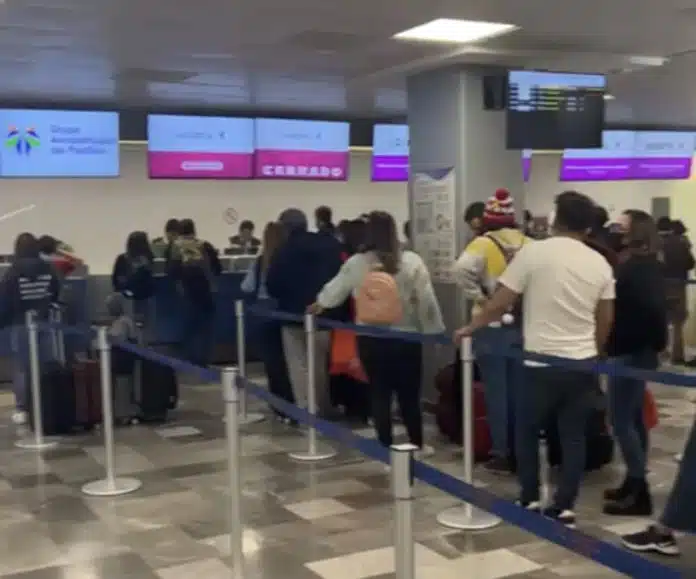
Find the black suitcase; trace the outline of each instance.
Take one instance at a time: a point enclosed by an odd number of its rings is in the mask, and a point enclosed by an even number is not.
[[[42,370],[40,387],[41,401],[41,410],[43,426],[43,435],[48,436],[64,435],[73,432],[77,422],[77,404],[73,373],[60,363],[51,361],[45,364]],[[34,420],[31,388],[29,394],[29,413],[30,427],[34,429]]]
[[[139,381],[138,404],[140,412],[139,418],[145,422],[165,422],[170,410],[175,409],[178,403],[178,385],[176,373],[171,367],[144,358],[139,361]]]

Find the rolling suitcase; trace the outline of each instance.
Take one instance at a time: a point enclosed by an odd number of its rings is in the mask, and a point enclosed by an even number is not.
[[[101,384],[101,370],[99,360],[83,359],[76,362],[73,367],[73,373],[75,396],[75,426],[89,430],[102,423]]]
[[[112,374],[113,415],[115,423],[121,425],[128,425],[137,423],[139,414],[139,410],[138,405],[135,399],[134,376],[131,374]]]
[[[40,383],[43,432],[44,436],[55,436],[68,434],[73,431],[76,420],[75,392],[72,372],[56,361],[52,361],[45,364],[41,373]],[[30,428],[34,428],[33,408],[31,398],[31,388],[28,392]]]

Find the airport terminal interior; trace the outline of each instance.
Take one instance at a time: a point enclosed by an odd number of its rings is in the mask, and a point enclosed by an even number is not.
[[[465,466],[474,449],[447,441],[437,420],[436,375],[456,357],[451,336],[472,311],[452,268],[473,234],[464,212],[476,201],[498,212],[510,197],[510,214],[531,238],[550,236],[556,195],[577,190],[607,211],[607,232],[632,209],[666,221],[685,244],[696,229],[696,55],[696,0],[587,0],[579,4],[549,0],[236,0],[94,2],[90,0],[0,0],[0,227],[0,276],[17,264],[21,235],[27,232],[61,273],[61,313],[52,329],[0,302],[0,313],[13,312],[0,329],[0,579],[503,579],[696,577],[696,540],[677,528],[680,557],[630,551],[621,542],[660,517],[679,472],[696,470],[694,456],[681,457],[696,417],[696,284],[694,267],[682,281],[684,319],[672,323],[671,351],[652,374],[639,373],[654,396],[658,424],[650,431],[647,476],[654,504],[652,516],[611,516],[603,513],[603,491],[621,483],[625,468],[618,444],[611,462],[585,475],[576,507],[577,530],[518,506],[517,476],[477,461],[470,481]],[[441,477],[414,476],[411,500],[399,500],[397,470],[357,449],[349,432],[379,449],[370,411],[354,420],[321,411],[332,427],[311,452],[311,417],[240,389],[250,421],[226,420],[236,408],[206,368],[238,367],[256,387],[269,390],[269,344],[248,307],[265,292],[264,229],[304,218],[310,230],[327,228],[324,208],[333,224],[364,224],[377,209],[393,216],[404,248],[414,249],[428,269],[444,322],[438,343],[422,335],[422,398],[425,444],[414,458],[461,482],[447,487]],[[165,224],[174,217],[182,240],[187,221],[220,255],[204,329],[185,303],[187,289],[169,267],[177,246]],[[138,337],[122,346],[135,354],[133,414],[113,427],[108,413],[118,411],[117,371],[103,366],[89,379],[85,356],[99,356],[89,329],[122,318],[138,322]],[[85,394],[88,415],[103,393],[98,419],[85,431],[41,435],[62,401],[49,391],[48,358],[55,374],[70,373],[78,407],[81,396],[76,383],[93,378],[96,394]],[[132,232],[145,232],[152,286],[142,301],[112,273],[116,259],[132,241]],[[177,371],[179,399],[154,420],[144,420],[144,392],[158,389],[143,379],[145,362]],[[443,525],[438,515],[463,503],[455,490],[472,487],[475,511],[459,525]],[[307,355],[328,369],[328,349],[303,345],[297,354],[283,332],[284,367]],[[318,381],[309,361],[299,379],[310,392]],[[406,429],[394,407],[395,443],[408,442]],[[501,515],[497,524],[476,526],[476,515],[488,510]],[[558,468],[541,467],[549,488],[559,481]],[[119,493],[113,474],[141,483]],[[676,354],[675,326],[683,332],[683,353]],[[313,298],[292,319],[302,339],[301,318]],[[18,387],[31,399],[21,406]],[[0,279],[0,301],[9,295]]]

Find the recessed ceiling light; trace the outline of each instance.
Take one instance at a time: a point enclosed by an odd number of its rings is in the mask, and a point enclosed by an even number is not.
[[[652,56],[640,56],[633,56],[629,57],[629,62],[635,65],[647,67],[659,67],[664,65],[668,63],[669,59],[668,58]]]
[[[479,41],[511,32],[519,27],[509,24],[467,20],[449,19],[442,19],[434,20],[396,34],[392,37],[396,39],[431,42],[465,44]]]

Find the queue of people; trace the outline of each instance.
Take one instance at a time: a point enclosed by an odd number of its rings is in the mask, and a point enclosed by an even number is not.
[[[610,226],[607,212],[583,194],[569,190],[557,196],[547,239],[534,239],[516,224],[514,199],[508,190],[499,189],[485,202],[472,204],[463,216],[470,229],[470,240],[452,268],[457,282],[472,306],[472,320],[453,335],[455,344],[472,335],[482,381],[493,446],[487,469],[500,474],[516,474],[520,485],[519,505],[572,527],[576,522],[575,506],[584,474],[588,417],[599,388],[598,378],[588,370],[555,367],[541,361],[521,361],[522,350],[591,364],[605,356],[632,367],[653,370],[670,342],[674,361],[683,360],[683,324],[686,317],[686,280],[695,263],[683,223],[655,219],[641,210],[627,210]],[[405,243],[392,216],[380,210],[334,225],[330,208],[323,206],[316,210],[313,232],[304,211],[290,207],[265,227],[262,241],[255,238],[253,224],[244,221],[231,243],[245,253],[258,253],[241,289],[259,307],[426,334],[441,334],[445,327],[427,267],[419,255],[411,250],[410,225],[404,225]],[[392,444],[392,399],[396,397],[409,440],[424,456],[432,450],[424,442],[421,400],[422,345],[390,338],[354,337],[355,370],[339,401],[329,370],[333,345],[330,332],[316,327],[314,370],[318,412],[323,418],[336,418],[336,404],[347,407],[359,397],[357,417],[373,421],[380,443]],[[153,296],[153,261],[161,255],[184,300],[185,331],[180,356],[196,365],[207,366],[213,346],[214,292],[221,267],[216,248],[198,237],[192,219],[170,219],[162,237],[151,241],[143,230],[131,233],[113,268],[113,289],[141,305]],[[646,381],[610,375],[608,390],[609,421],[626,469],[622,484],[605,492],[604,513],[611,515],[651,516],[654,507],[646,475],[650,443],[644,417]],[[51,302],[57,299],[61,281],[54,260],[72,254],[53,239],[39,240],[27,232],[17,237],[14,262],[0,287],[0,325],[20,324],[29,309],[45,320]],[[307,407],[307,332],[300,324],[265,318],[259,327],[260,351],[272,393],[291,403]],[[696,475],[696,434],[692,433],[663,522],[623,539],[627,548],[673,555],[679,553],[673,530],[689,529],[695,519],[683,513],[687,492]],[[550,505],[541,504],[539,440],[554,422],[561,446],[560,480]],[[16,413],[26,415],[28,353],[17,346]],[[518,352],[507,357],[501,364],[501,352]]]

